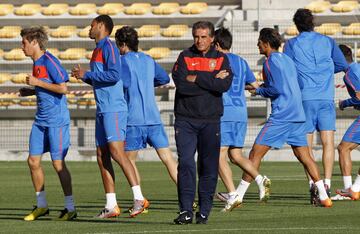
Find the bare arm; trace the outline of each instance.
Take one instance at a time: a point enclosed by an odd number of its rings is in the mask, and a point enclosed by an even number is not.
[[[36,87],[37,86],[55,93],[64,94],[68,93],[67,92],[67,88],[66,83],[54,84],[47,83],[31,75],[28,75],[26,78],[26,82],[28,85]]]

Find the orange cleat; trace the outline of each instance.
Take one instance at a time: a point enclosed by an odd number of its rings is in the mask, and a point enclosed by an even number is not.
[[[139,214],[143,213],[145,209],[146,210],[150,205],[150,202],[146,199],[142,200],[135,200],[134,203],[133,208],[130,214],[131,217],[134,217],[138,215]]]
[[[328,208],[332,207],[333,204],[331,199],[329,198],[328,198],[324,200],[320,200],[321,206],[324,207]]]
[[[337,188],[336,193],[345,197],[348,197],[352,199],[353,200],[359,200],[360,198],[360,192],[355,192],[351,190],[351,188],[347,189],[338,189]]]

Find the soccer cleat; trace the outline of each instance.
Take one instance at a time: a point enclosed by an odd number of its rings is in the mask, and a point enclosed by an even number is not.
[[[271,180],[265,176],[264,176],[262,181],[259,187],[259,195],[260,201],[265,202],[267,202],[270,197],[270,194]]]
[[[315,205],[313,206],[318,206],[320,205],[320,201],[317,188],[315,184],[312,184],[310,190],[310,204]]]
[[[40,217],[42,216],[49,215],[49,210],[46,206],[46,208],[39,208],[36,206],[35,205],[32,211],[29,215],[25,216],[24,219],[26,221],[31,221],[35,220]]]
[[[197,210],[198,204],[195,202],[193,202],[192,206],[192,210],[195,211]]]
[[[348,197],[338,194],[334,195],[336,196],[331,197],[331,200],[334,201],[348,200],[352,200],[350,199],[352,198]]]
[[[104,208],[99,214],[95,216],[95,218],[99,218],[103,219],[117,217],[119,216],[121,212],[119,207],[116,205],[114,208],[110,209]]]
[[[134,203],[132,210],[130,214],[131,217],[135,217],[135,216],[140,214],[144,212],[144,210],[148,208],[150,205],[149,201],[146,199],[142,200],[135,200]]]
[[[320,200],[321,206],[324,207],[328,208],[332,207],[333,204],[330,198],[328,198],[324,200]]]
[[[130,209],[129,207],[125,213],[131,213],[133,209],[133,207],[130,207]],[[145,208],[143,212],[141,213],[144,214],[148,214],[149,211],[148,208]]]
[[[180,225],[187,224],[191,224],[193,220],[193,214],[187,211],[184,211],[180,212],[178,217],[172,221],[174,221],[174,224],[178,224]]]
[[[62,209],[60,215],[57,219],[57,220],[62,221],[69,221],[73,220],[77,217],[77,213],[74,209],[74,211],[68,211],[68,210],[66,207],[63,211]]]
[[[206,224],[208,219],[207,216],[204,215],[198,212],[196,214],[196,224]]]
[[[242,202],[242,201],[237,193],[235,195],[231,196],[230,197],[227,201],[225,207],[220,211],[223,212],[229,212],[233,210],[233,209],[241,206]]]
[[[227,201],[230,197],[228,193],[226,192],[219,192],[217,193],[216,194],[216,198],[223,202],[227,202]]]
[[[359,200],[360,196],[360,192],[355,192],[351,190],[351,188],[347,189],[337,189],[336,192],[337,194],[347,197],[351,198],[353,200]]]

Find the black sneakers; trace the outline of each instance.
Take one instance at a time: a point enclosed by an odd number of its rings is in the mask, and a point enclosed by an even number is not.
[[[181,225],[186,224],[191,224],[193,220],[193,214],[187,211],[182,211],[176,219],[174,219],[174,223],[177,224]]]
[[[208,217],[198,212],[196,214],[196,224],[206,224],[208,219],[206,218]]]
[[[310,190],[310,204],[315,205],[313,206],[318,206],[320,205],[320,201],[317,188],[315,184],[312,184]]]

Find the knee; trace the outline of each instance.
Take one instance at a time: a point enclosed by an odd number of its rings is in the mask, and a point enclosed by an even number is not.
[[[27,160],[29,168],[32,170],[36,170],[36,169],[40,168],[40,160],[39,160],[36,158],[32,157],[28,157],[28,160]]]
[[[52,162],[54,168],[56,172],[60,172],[63,171],[63,170],[65,166],[63,161],[57,160]]]
[[[340,143],[337,147],[338,153],[339,151],[339,156],[343,154],[343,153],[350,152],[351,150],[350,148],[345,145]]]

